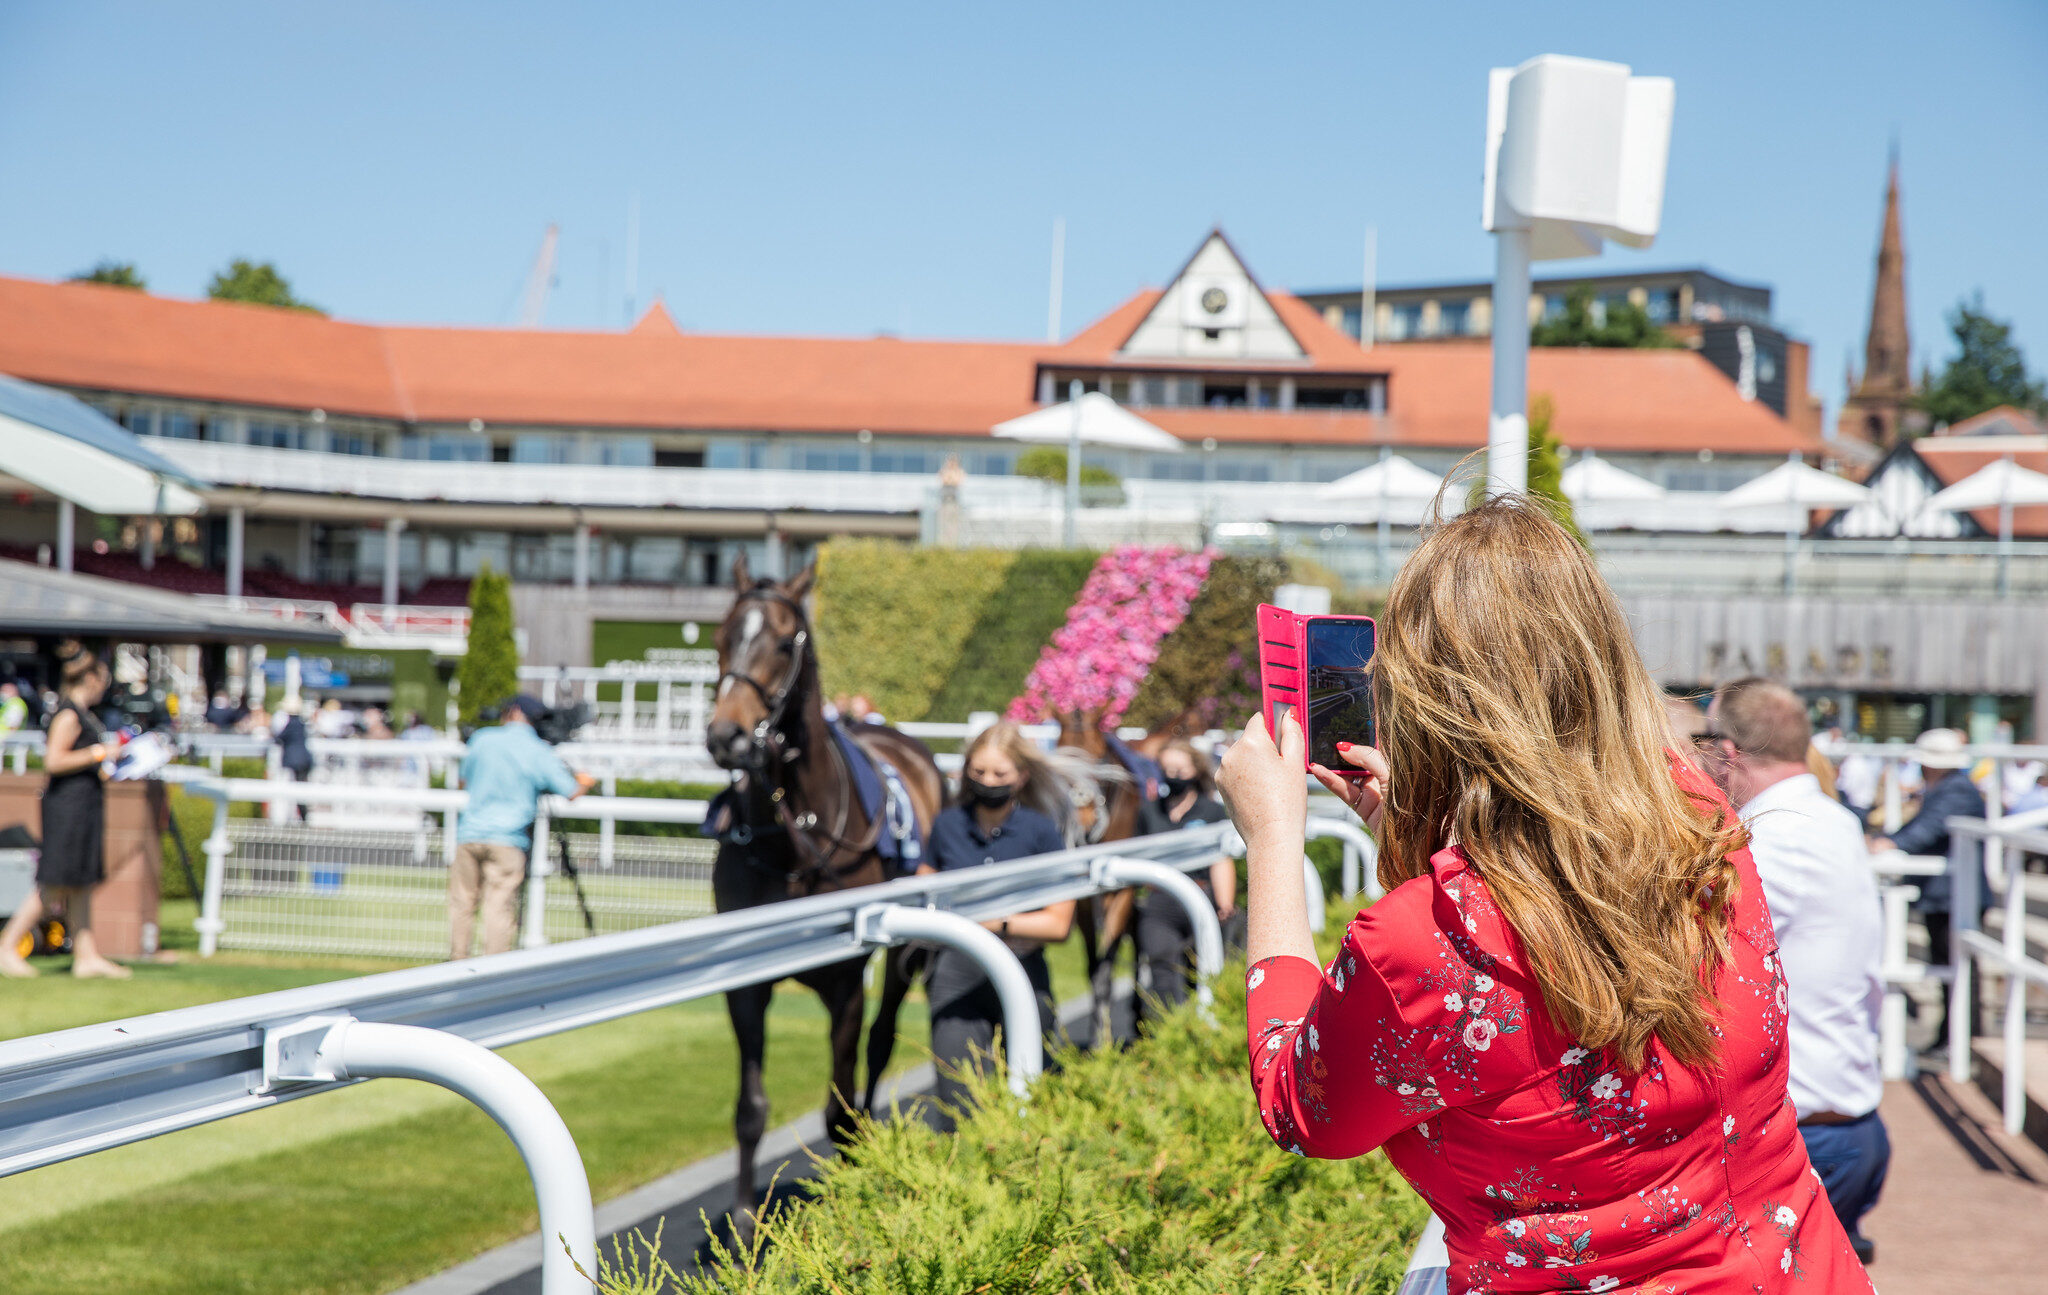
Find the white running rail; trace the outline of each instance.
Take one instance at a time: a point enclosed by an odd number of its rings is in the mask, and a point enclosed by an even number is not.
[[[1949,1075],[1958,1084],[1970,1082],[1975,1058],[1971,1033],[1971,977],[1965,972],[1970,963],[2004,978],[2005,994],[2002,1046],[2002,1107],[2006,1132],[2018,1136],[2025,1126],[2027,1099],[2025,1082],[2027,986],[2048,986],[2048,964],[2026,955],[2026,889],[2020,856],[2025,852],[2048,854],[2048,810],[2038,810],[1999,819],[1960,817],[1949,818],[1953,938],[1949,990]],[[1979,874],[1974,855],[1981,845],[1984,877],[2003,894],[2003,939],[1993,940],[1981,930]]]

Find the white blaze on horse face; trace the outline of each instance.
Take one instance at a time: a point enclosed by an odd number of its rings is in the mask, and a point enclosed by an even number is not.
[[[738,638],[731,652],[731,661],[744,663],[749,656],[751,645],[764,626],[764,614],[757,605],[748,609],[742,621]],[[735,680],[729,676],[720,682],[717,695],[721,700],[731,691]]]

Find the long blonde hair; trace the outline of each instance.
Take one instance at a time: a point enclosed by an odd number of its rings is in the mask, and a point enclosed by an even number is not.
[[[1620,607],[1585,550],[1543,508],[1520,495],[1492,499],[1433,529],[1401,570],[1386,605],[1374,667],[1374,695],[1382,747],[1392,770],[1379,871],[1388,888],[1428,871],[1430,854],[1449,843],[1460,846],[1528,950],[1550,1017],[1584,1047],[1609,1050],[1630,1073],[1641,1071],[1654,1038],[1686,1065],[1709,1063],[1716,1056],[1707,979],[1725,956],[1735,871],[1727,856],[1747,842],[1742,827],[1696,802],[1674,782],[1664,749],[1668,730],[1662,700],[1638,654]]]
[[[1012,720],[1001,720],[976,734],[963,751],[961,786],[954,800],[961,805],[971,803],[966,793],[964,770],[982,748],[992,745],[1002,751],[1025,777],[1016,794],[1017,803],[1047,816],[1059,828],[1063,839],[1071,845],[1078,840],[1072,761],[1057,760],[1041,750]]]

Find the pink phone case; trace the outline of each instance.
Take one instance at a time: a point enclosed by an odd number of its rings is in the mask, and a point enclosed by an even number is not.
[[[1256,618],[1263,708],[1269,729],[1277,741],[1283,708],[1294,709],[1303,728],[1305,754],[1312,745],[1308,731],[1308,713],[1304,708],[1307,684],[1307,623],[1313,619],[1372,620],[1368,617],[1310,617],[1267,604],[1259,605]],[[1366,778],[1367,771],[1341,766],[1331,771],[1349,778]]]

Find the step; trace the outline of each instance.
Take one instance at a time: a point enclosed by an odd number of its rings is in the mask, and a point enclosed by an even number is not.
[[[2026,1087],[2022,1134],[2037,1146],[2048,1151],[2048,1038],[2030,1038],[2023,1042]],[[1975,1066],[1974,1075],[1976,1085],[1992,1103],[2002,1105],[2004,1094],[2005,1045],[2002,1037],[1985,1037],[1974,1041]]]

